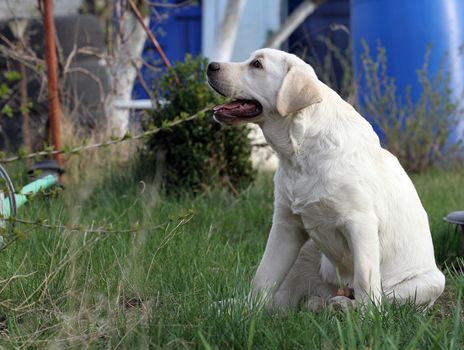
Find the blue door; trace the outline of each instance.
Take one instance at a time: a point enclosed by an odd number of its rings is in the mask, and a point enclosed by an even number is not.
[[[155,35],[171,64],[173,64],[178,61],[183,61],[186,54],[188,53],[195,56],[201,53],[201,1],[195,4],[181,5],[186,1],[174,0],[166,1],[166,3],[179,5],[179,7],[153,7],[150,13],[150,29]],[[158,53],[148,39],[143,50],[142,57],[148,64],[162,69],[162,72],[157,72],[145,66],[140,69],[141,75],[149,88],[153,88],[164,70],[164,66]],[[144,99],[149,98],[140,81],[137,81],[133,90],[133,99]]]

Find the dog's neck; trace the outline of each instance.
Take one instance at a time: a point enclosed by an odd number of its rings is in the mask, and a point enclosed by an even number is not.
[[[335,157],[344,157],[348,154],[361,153],[367,148],[371,149],[380,148],[379,139],[369,123],[357,113],[353,107],[341,99],[336,93],[329,89],[327,100],[310,106],[289,116],[283,117],[276,113],[266,115],[260,126],[268,143],[278,155],[281,161],[298,168],[310,167],[316,162]],[[332,102],[337,99],[338,105]],[[301,152],[303,147],[306,152]],[[334,109],[334,105],[339,106]],[[300,157],[303,153],[305,157]]]
[[[294,165],[296,165],[297,155],[305,134],[307,120],[304,119],[302,114],[298,113],[287,117],[282,117],[276,114],[267,115],[264,122],[260,124],[264,137],[273,150],[277,153],[281,161],[291,162]]]

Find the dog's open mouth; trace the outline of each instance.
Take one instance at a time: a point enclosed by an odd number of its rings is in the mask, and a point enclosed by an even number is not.
[[[262,105],[258,101],[252,100],[239,99],[214,107],[214,116],[217,121],[222,122],[229,124],[256,117],[262,113]]]

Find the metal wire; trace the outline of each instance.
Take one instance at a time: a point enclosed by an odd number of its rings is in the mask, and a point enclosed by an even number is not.
[[[17,209],[16,205],[15,192],[14,186],[8,174],[2,165],[0,165],[0,178],[4,180],[8,191],[7,195],[10,203],[10,217],[16,217]]]

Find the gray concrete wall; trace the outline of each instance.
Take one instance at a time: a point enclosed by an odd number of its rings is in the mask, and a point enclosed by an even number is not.
[[[14,18],[23,18],[38,17],[40,14],[37,8],[37,0],[0,0],[0,20],[6,20]],[[54,13],[56,16],[76,14],[82,2],[81,0],[54,0]]]

